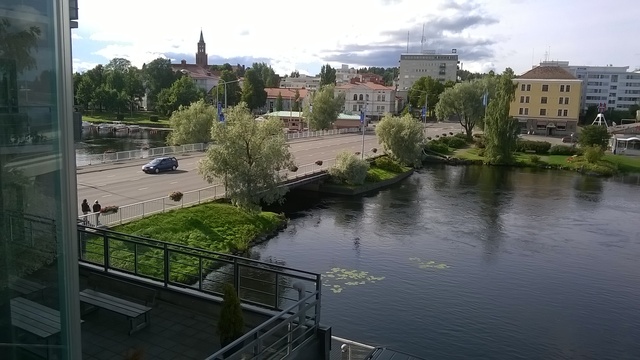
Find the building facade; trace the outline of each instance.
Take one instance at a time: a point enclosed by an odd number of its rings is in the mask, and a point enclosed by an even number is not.
[[[308,89],[278,88],[265,88],[267,95],[265,106],[258,111],[261,113],[268,113],[277,111],[276,107],[278,96],[281,96],[283,105],[281,110],[284,111],[302,111],[303,107],[308,103],[308,98],[311,91]],[[296,90],[299,97],[299,105],[298,110],[293,109],[296,99]]]
[[[280,80],[280,88],[296,88],[300,89],[301,88],[313,90],[317,90],[320,86],[320,77],[314,77],[302,74],[298,77],[291,77],[289,76]]]
[[[178,64],[172,64],[172,68],[175,72],[179,72],[191,78],[195,82],[196,86],[204,91],[208,94],[219,83],[219,77],[212,73],[208,64],[208,55],[206,52],[206,44],[204,41],[202,30],[201,32],[199,42],[197,43],[196,64],[188,64],[184,59]]]
[[[77,219],[78,210],[74,138],[71,39],[71,28],[77,26],[77,2],[66,0],[47,0],[32,2],[26,7],[23,1],[7,0],[0,3],[4,31],[9,34],[0,45],[0,294],[0,359],[13,360],[31,358],[31,353],[37,356],[69,360],[81,359],[80,309],[78,276]],[[36,336],[26,336],[30,324],[19,315],[23,305],[41,309],[53,317],[45,319],[57,323],[55,335],[46,342]],[[23,294],[23,284],[35,284],[41,287],[42,297],[37,299]]]
[[[357,71],[355,68],[351,67],[351,68],[346,64],[342,64],[341,67],[336,69],[336,83],[339,84],[345,83],[349,83],[352,79],[357,77]]]
[[[458,63],[459,65],[458,55],[454,53],[450,54],[436,54],[432,51],[426,53],[408,54],[401,54],[399,64],[398,91],[405,91],[410,89],[417,80],[423,77],[428,76],[441,82],[456,81],[457,77]]]
[[[632,105],[640,103],[640,71],[629,72],[629,66],[582,66],[570,65],[568,61],[545,61],[540,63],[540,66],[558,66],[563,68],[570,72],[577,78],[583,81],[581,100],[581,110],[585,111],[591,106],[599,106],[602,104],[609,109],[627,111]]]
[[[358,83],[353,78],[351,83],[340,85],[336,87],[336,92],[344,94],[345,98],[344,112],[347,114],[358,114],[361,110],[366,109],[366,115],[373,120],[378,120],[388,113],[396,114],[396,93],[395,88],[369,82],[365,83]]]
[[[513,102],[510,107],[510,116],[517,119],[520,125],[522,133],[528,133],[552,136],[561,136],[575,134],[580,113],[580,98],[582,91],[582,82],[562,67],[554,66],[538,66],[514,79],[514,83],[517,85]]]

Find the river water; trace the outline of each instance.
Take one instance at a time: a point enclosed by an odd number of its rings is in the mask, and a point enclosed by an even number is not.
[[[78,159],[82,159],[84,155],[98,154],[102,154],[108,151],[113,151],[118,152],[123,151],[138,150],[145,146],[152,148],[166,146],[166,142],[167,130],[153,130],[143,129],[132,132],[124,131],[117,132],[106,130],[100,130],[96,127],[83,129],[82,134],[81,141],[76,144],[76,154]]]
[[[368,196],[347,198],[291,193],[285,209],[292,219],[288,228],[277,237],[254,249],[263,258],[272,258],[291,266],[325,274],[323,293],[322,323],[332,326],[335,335],[370,344],[385,346],[433,359],[640,359],[640,226],[640,179],[636,177],[605,180],[567,172],[523,169],[435,166],[420,171],[401,183]]]

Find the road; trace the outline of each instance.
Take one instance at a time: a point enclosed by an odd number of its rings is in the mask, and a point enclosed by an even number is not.
[[[197,173],[197,163],[205,154],[200,153],[176,157],[179,159],[179,169],[174,172],[168,172],[157,174],[146,174],[141,171],[141,166],[147,161],[133,161],[121,164],[91,166],[78,169],[77,177],[78,187],[78,200],[87,199],[91,205],[96,199],[104,206],[114,205],[121,206],[163,197],[174,191],[186,192],[211,186]],[[304,165],[314,164],[317,160],[333,161],[338,153],[344,150],[355,152],[362,151],[362,135],[356,134],[349,134],[290,142],[290,149],[300,170],[303,171]],[[365,152],[370,153],[371,148],[380,148],[376,135],[365,135]],[[80,212],[80,203],[77,208]]]

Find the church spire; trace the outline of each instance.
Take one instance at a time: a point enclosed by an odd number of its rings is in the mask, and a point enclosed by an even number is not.
[[[200,38],[199,42],[201,43],[204,43],[204,41],[202,29],[201,30],[200,34]]]
[[[201,30],[200,35],[200,39],[197,45],[196,62],[197,65],[203,68],[208,69],[208,56],[206,52],[206,44],[204,41],[202,29]]]

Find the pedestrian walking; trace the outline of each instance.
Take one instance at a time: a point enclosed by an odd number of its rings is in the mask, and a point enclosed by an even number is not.
[[[101,209],[101,205],[99,204],[98,200],[95,200],[95,201],[92,208],[93,212],[96,213],[96,226],[100,225],[99,218]]]
[[[87,199],[84,199],[81,205],[81,209],[83,214],[86,215],[90,212],[91,212],[91,208],[89,204],[88,203]]]

